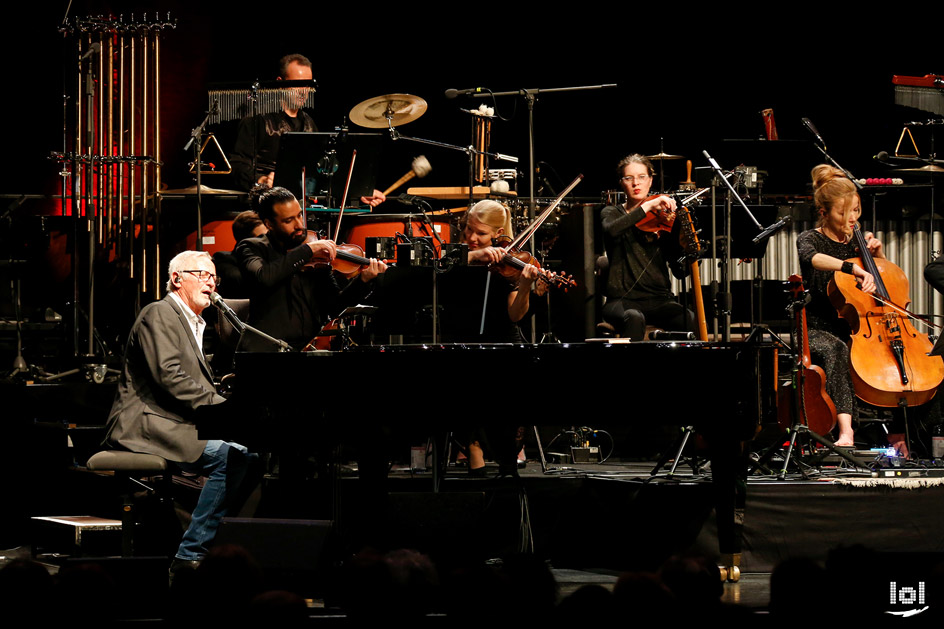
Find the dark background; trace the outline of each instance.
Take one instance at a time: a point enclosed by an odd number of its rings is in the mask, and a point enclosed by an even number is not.
[[[942,15],[939,4],[909,5],[909,14],[825,11],[822,6],[792,5],[788,12],[767,7],[683,10],[680,5],[581,4],[554,11],[548,5],[489,7],[457,3],[363,4],[257,3],[247,5],[167,0],[160,2],[72,2],[71,17],[108,14],[153,17],[156,8],[179,24],[162,38],[162,135],[165,182],[172,188],[190,185],[183,145],[205,111],[207,83],[275,78],[278,57],[297,51],[311,58],[319,88],[314,118],[322,130],[331,129],[360,100],[386,93],[405,92],[426,98],[430,107],[425,117],[401,129],[402,133],[462,145],[470,144],[468,117],[457,110],[481,101],[444,99],[445,89],[484,86],[496,91],[617,83],[619,88],[591,92],[541,95],[535,109],[536,157],[550,164],[564,183],[582,172],[587,177],[576,193],[588,198],[614,186],[613,165],[627,152],[656,153],[663,137],[666,152],[682,154],[702,166],[705,148],[726,165],[751,160],[750,148],[725,149],[724,139],[756,139],[764,133],[760,109],[773,107],[781,139],[808,140],[799,118],[806,115],[815,122],[837,159],[859,176],[882,176],[885,171],[868,163],[875,152],[894,149],[903,121],[926,119],[926,114],[893,105],[892,74],[919,75],[944,72],[938,29]],[[2,26],[7,131],[0,193],[55,192],[57,167],[45,157],[62,146],[62,81],[72,81],[72,48],[57,31],[68,6],[63,2],[35,2],[12,10]],[[381,189],[407,171],[413,155],[425,153],[433,166],[428,185],[462,185],[467,171],[463,154],[400,142],[385,154]],[[499,114],[512,119],[494,124],[492,149],[527,158],[527,112],[522,100],[508,97],[498,99]],[[795,172],[778,172],[785,189],[801,186],[819,155],[808,145],[790,153]],[[929,151],[930,139],[918,132],[919,149]]]

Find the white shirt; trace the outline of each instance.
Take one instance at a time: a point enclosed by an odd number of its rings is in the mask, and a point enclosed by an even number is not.
[[[169,294],[182,308],[185,315],[190,323],[191,331],[194,335],[198,347],[201,353],[203,352],[203,337],[206,324],[205,320],[199,315],[195,314],[183,301],[177,294],[175,290],[169,293]]]

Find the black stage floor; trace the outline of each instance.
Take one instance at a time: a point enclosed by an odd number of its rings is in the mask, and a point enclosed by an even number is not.
[[[432,493],[432,475],[395,465],[388,477],[386,502],[369,501],[350,467],[339,481],[341,536],[328,541],[334,553],[351,551],[365,539],[375,547],[414,548],[427,554],[440,566],[456,561],[456,556],[486,560],[525,551],[547,561],[564,596],[592,583],[612,588],[620,574],[630,571],[654,571],[671,555],[689,552],[715,558],[718,553],[709,474],[694,475],[682,465],[674,477],[648,475],[652,462],[627,462],[560,466],[545,473],[538,462],[530,461],[518,479],[496,478],[497,469],[489,465],[490,478],[472,479],[461,466],[448,469],[438,494]],[[754,476],[748,478],[740,582],[724,585],[724,599],[764,614],[770,595],[770,571],[784,559],[806,556],[824,566],[831,548],[862,546],[878,553],[877,557],[924,556],[936,561],[944,546],[944,479],[926,476],[930,473],[903,468],[883,479],[865,471],[835,469],[819,472],[815,478]],[[264,544],[266,556],[278,563],[279,553],[297,554],[307,541],[296,538],[299,523],[330,519],[323,506],[326,489],[315,482],[304,497],[271,478],[241,516],[253,517],[231,521],[232,541],[240,541],[238,523],[247,528],[242,534],[248,546]],[[42,499],[32,503],[30,515],[81,515],[116,517],[112,479],[75,468],[59,487],[47,487]],[[179,485],[175,495],[184,506],[195,488]],[[30,538],[6,556],[29,555]]]
[[[544,473],[539,463],[533,461],[519,474],[530,504],[530,521],[535,552],[550,557],[559,567],[602,567],[614,570],[652,567],[670,554],[689,551],[717,555],[710,473],[695,475],[681,464],[672,478],[665,473],[650,477],[653,462],[567,465]],[[808,479],[793,473],[780,480],[777,476],[755,474],[748,478],[743,535],[742,570],[749,573],[768,573],[784,559],[801,556],[824,562],[830,549],[858,544],[885,552],[939,553],[944,550],[944,469],[902,466],[871,473],[863,468],[825,467],[808,471]],[[466,479],[461,470],[448,474],[442,484],[442,492],[509,491],[507,480],[489,479],[481,481]],[[390,483],[391,491],[398,492],[398,486],[424,482],[405,470],[394,470]]]

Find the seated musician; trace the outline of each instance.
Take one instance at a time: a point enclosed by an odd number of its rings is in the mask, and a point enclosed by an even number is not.
[[[678,226],[674,226],[671,232],[647,232],[638,228],[637,224],[653,212],[664,212],[669,223],[675,220],[676,200],[664,195],[649,198],[654,171],[651,161],[643,155],[631,154],[620,161],[617,168],[620,184],[627,197],[625,204],[618,206],[607,206],[601,212],[605,249],[610,263],[606,288],[606,303],[603,309],[604,319],[616,327],[621,336],[636,341],[644,339],[646,325],[654,325],[669,330],[695,330],[694,314],[676,301],[671,291],[669,265],[675,277],[682,278],[689,272],[687,266],[677,263],[682,254],[678,236]]]
[[[839,436],[835,443],[839,446],[854,446],[854,436],[852,424],[855,406],[848,345],[851,330],[845,320],[839,317],[827,294],[827,286],[837,271],[854,275],[863,291],[873,293],[876,288],[874,277],[857,264],[844,261],[860,255],[853,242],[853,229],[861,213],[861,202],[855,186],[841,170],[823,163],[812,170],[815,206],[819,216],[816,228],[802,233],[796,240],[803,278],[812,297],[807,307],[810,347],[812,362],[823,368],[826,375],[826,388],[836,407],[838,415]],[[864,235],[872,257],[885,258],[882,243],[869,232]]]
[[[248,294],[234,248],[233,252],[218,251],[213,254],[213,260],[221,280],[218,292],[224,297],[232,299],[246,298]],[[247,238],[260,236],[266,233],[267,229],[254,210],[247,210],[237,215],[232,224],[232,231],[236,244]]]
[[[532,286],[539,270],[531,264],[526,265],[518,277],[509,281],[499,274],[487,271],[484,266],[502,260],[505,251],[494,242],[502,235],[512,236],[511,215],[503,205],[493,200],[484,200],[477,203],[468,211],[460,240],[469,245],[468,263],[481,268],[470,268],[462,287],[466,300],[443,313],[443,335],[447,340],[466,342],[522,342],[516,324],[528,313]],[[522,448],[515,427],[478,429],[469,444],[469,470],[472,475],[484,475],[485,461],[480,438],[489,437],[500,475],[516,475],[516,455]],[[487,301],[483,298],[488,283]],[[482,328],[483,308],[485,321]]]
[[[260,195],[257,212],[269,231],[262,236],[246,239],[239,243],[236,251],[244,277],[249,286],[250,302],[250,324],[268,334],[285,341],[295,349],[301,349],[319,332],[329,317],[337,315],[346,306],[354,304],[366,297],[370,289],[368,283],[386,270],[386,264],[375,259],[342,289],[329,264],[315,269],[304,266],[314,259],[329,262],[335,258],[337,248],[332,240],[317,240],[306,242],[307,232],[304,213],[294,195],[285,188],[275,187]]]
[[[193,416],[197,407],[224,402],[212,386],[212,374],[202,350],[204,323],[201,314],[209,305],[216,278],[214,265],[206,252],[187,251],[175,256],[169,264],[168,294],[163,300],[144,306],[132,328],[125,351],[123,368],[116,397],[110,413],[105,442],[108,446],[141,453],[153,454],[175,462],[184,470],[208,476],[171,567],[171,573],[193,566],[204,557],[224,515],[235,506],[253,456],[242,445],[216,440],[205,441],[198,438]]]
[[[484,342],[517,342],[521,340],[515,324],[523,318],[529,310],[531,288],[537,276],[537,268],[529,264],[518,276],[510,281],[503,279],[501,275],[494,274],[489,284],[489,299],[486,305],[485,330],[480,334],[482,307],[482,294],[484,296],[486,272],[475,273],[482,279],[481,291],[477,291],[473,288],[467,292],[475,303],[458,313],[468,326],[455,321],[461,328],[448,331],[454,336],[461,336],[463,341],[480,340]],[[459,240],[469,245],[468,264],[477,266],[500,262],[505,252],[495,241],[501,236],[513,237],[510,212],[501,204],[492,200],[485,200],[477,203],[467,212],[465,224]]]
[[[924,270],[924,276],[927,282],[939,293],[944,294],[944,255],[940,255],[927,265]]]

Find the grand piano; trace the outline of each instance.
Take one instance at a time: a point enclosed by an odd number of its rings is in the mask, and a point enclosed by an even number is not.
[[[474,420],[482,411],[463,400],[470,382],[479,382],[480,393],[534,391],[526,409],[509,409],[509,421],[522,423],[521,413],[527,413],[528,423],[557,425],[604,419],[629,422],[653,422],[678,426],[694,425],[705,436],[738,441],[751,438],[760,423],[775,422],[776,346],[768,343],[647,342],[630,344],[591,343],[528,345],[506,344],[457,344],[379,345],[355,348],[344,352],[236,353],[237,384],[232,402],[262,398],[271,412],[294,417],[303,409],[321,409],[327,418],[356,416],[358,422],[397,422],[397,410],[421,404],[428,412],[411,414],[409,422],[418,429],[443,427],[444,422]],[[255,426],[253,430],[277,439],[289,426]],[[496,398],[493,417],[509,402]],[[365,378],[371,381],[369,392],[364,389]],[[576,408],[577,416],[566,410]]]
[[[235,358],[237,381],[232,399],[224,406],[249,412],[253,419],[240,427],[230,414],[225,423],[208,422],[200,434],[205,437],[230,438],[272,449],[333,435],[356,440],[365,427],[384,425],[431,433],[483,420],[481,406],[469,403],[470,385],[477,396],[501,390],[508,399],[496,398],[488,421],[507,421],[519,425],[561,425],[608,422],[646,422],[695,427],[710,445],[719,531],[719,550],[736,567],[743,513],[746,468],[741,443],[751,438],[762,423],[776,422],[777,347],[771,343],[750,341],[726,343],[696,342],[589,343],[533,345],[434,344],[368,346],[341,352],[279,353],[238,353]],[[526,388],[532,391],[525,409],[509,408]]]

